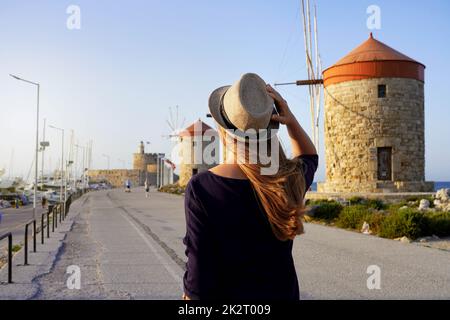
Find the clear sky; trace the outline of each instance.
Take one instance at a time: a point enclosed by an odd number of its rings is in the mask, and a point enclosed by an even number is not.
[[[110,155],[111,167],[123,167],[122,159],[131,167],[131,153],[136,151],[140,140],[150,141],[147,151],[169,153],[171,144],[163,136],[171,131],[166,123],[170,108],[178,105],[187,125],[200,118],[212,125],[211,120],[205,118],[209,93],[216,87],[233,82],[244,72],[257,72],[269,83],[306,79],[305,59],[299,0],[158,1],[74,0],[0,0],[0,168],[6,168],[7,176],[13,159],[13,175],[27,175],[32,165],[35,127],[35,88],[13,79],[7,75],[13,73],[41,84],[41,119],[46,118],[47,123],[67,129],[66,137],[73,128],[78,143],[83,144],[93,138],[93,163],[96,168],[106,167],[105,153]],[[359,0],[332,1],[317,0],[318,9],[320,50],[324,67],[328,67],[366,39],[369,33],[366,25],[368,5],[375,4],[381,8],[381,30],[374,30],[374,37],[426,65],[425,106],[426,180],[450,181],[450,117],[448,96],[450,81],[450,0],[415,1]],[[311,132],[310,118],[306,89],[293,86],[279,88],[307,131]],[[54,130],[47,128],[47,137],[51,144],[45,161],[54,169],[59,161],[60,139]],[[68,5],[78,5],[81,10],[81,30],[69,30],[66,26]],[[320,162],[315,181],[325,180],[325,163],[323,139],[321,134]],[[286,139],[285,131],[280,135]]]

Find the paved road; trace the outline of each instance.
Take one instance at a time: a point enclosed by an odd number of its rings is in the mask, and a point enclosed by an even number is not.
[[[146,199],[142,189],[134,189],[129,195],[121,190],[101,191],[89,194],[64,241],[63,247],[49,273],[35,279],[39,286],[39,292],[33,297],[39,299],[113,299],[179,299],[182,292],[181,283],[185,263],[184,247],[181,240],[185,231],[183,204],[183,197],[155,192],[151,193],[150,199]],[[368,236],[339,229],[312,224],[306,224],[306,234],[296,239],[294,245],[294,255],[303,299],[373,299],[430,298],[450,299],[450,252]],[[81,290],[68,290],[66,284],[66,270],[69,265],[78,265],[81,271]],[[367,268],[373,264],[380,268],[380,289],[368,290],[367,285]]]
[[[0,235],[12,231],[13,237],[13,243],[16,244],[23,243],[24,239],[24,227],[25,223],[29,222],[33,217],[33,209],[31,204],[27,206],[18,208],[19,209],[12,208],[4,209],[0,209],[1,212],[3,212],[3,216],[2,220],[0,224]],[[37,212],[38,222],[38,226],[40,226],[40,221],[41,213],[46,212],[46,209],[42,209],[42,207],[38,205]],[[0,244],[0,248],[5,248],[5,243]]]

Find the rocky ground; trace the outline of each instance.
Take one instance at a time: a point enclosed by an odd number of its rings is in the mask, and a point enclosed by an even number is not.
[[[435,237],[424,237],[426,238],[421,238],[416,241],[413,242],[423,246],[442,250],[449,251],[450,251],[450,237],[441,238]]]

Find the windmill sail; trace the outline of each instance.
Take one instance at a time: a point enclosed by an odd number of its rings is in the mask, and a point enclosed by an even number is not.
[[[318,35],[317,10],[316,4],[314,6],[313,29],[311,26],[311,19],[310,0],[302,0],[302,8],[301,6],[304,38],[305,55],[308,79],[310,84],[308,87],[310,110],[313,141],[318,151],[319,149],[319,118],[322,101],[321,97],[323,92],[321,83],[315,80],[321,79],[322,67],[321,59],[319,54]],[[314,37],[312,37],[312,32],[314,33]],[[298,80],[296,84],[300,84]]]

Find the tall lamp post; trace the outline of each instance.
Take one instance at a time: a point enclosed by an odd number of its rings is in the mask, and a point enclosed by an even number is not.
[[[42,140],[40,143],[40,151],[42,152],[41,169],[41,191],[43,191],[44,185],[44,179],[45,181],[44,172],[44,158],[45,148],[50,146],[48,141],[45,141],[45,134],[46,124],[46,120],[44,117],[43,134]]]
[[[75,147],[80,148],[83,150],[82,170],[82,186],[83,194],[85,190],[86,178],[86,167],[85,163],[86,157],[86,147],[76,144],[75,143]]]
[[[33,202],[33,216],[35,220],[36,218],[36,209],[37,195],[38,173],[38,163],[39,141],[39,102],[40,88],[40,84],[35,82],[30,81],[19,77],[15,75],[10,74],[10,76],[17,80],[25,82],[36,86],[37,90],[37,100],[36,131],[35,152],[35,176]]]
[[[73,163],[73,161],[72,160],[68,160],[67,162],[66,160],[66,167],[65,172],[66,176],[65,183],[65,195],[64,197],[67,202],[67,196],[68,182],[70,186],[70,178],[71,180],[70,174],[69,167],[71,167]]]
[[[61,140],[62,145],[61,150],[61,169],[60,175],[61,179],[60,196],[60,202],[64,209],[63,210],[63,215],[65,215],[65,211],[66,199],[64,189],[65,178],[64,161],[64,129],[49,125],[50,128],[60,131],[62,139]]]

